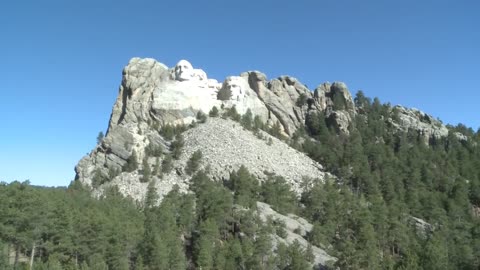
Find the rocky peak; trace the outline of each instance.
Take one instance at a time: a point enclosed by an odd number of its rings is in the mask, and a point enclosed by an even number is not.
[[[147,163],[153,166],[157,160],[148,156],[147,149],[162,149],[164,155],[169,153],[172,142],[160,134],[160,129],[169,125],[183,124],[188,125],[197,121],[197,113],[207,114],[214,108],[225,111],[234,107],[241,116],[249,112],[270,127],[277,126],[286,138],[292,135],[298,129],[304,127],[307,115],[322,112],[329,124],[340,133],[348,134],[356,114],[362,113],[356,110],[353,99],[346,85],[342,82],[324,83],[318,86],[313,92],[294,77],[284,76],[269,80],[265,74],[257,71],[244,72],[238,76],[229,76],[221,83],[208,77],[206,72],[195,67],[186,60],[181,60],[173,67],[169,67],[152,59],[133,58],[124,69],[118,96],[113,108],[106,136],[100,144],[76,166],[76,178],[84,184],[97,187],[99,182],[102,186],[114,185],[131,187],[123,189],[124,193],[140,200],[147,184],[139,182],[144,164],[134,171],[126,172],[122,170],[129,159],[134,159],[137,164]],[[212,177],[219,179],[226,177],[228,173],[244,164],[261,179],[269,168],[287,179],[298,192],[302,177],[323,177],[321,166],[302,154],[291,150],[284,142],[271,143],[272,147],[266,147],[262,138],[275,142],[277,140],[266,133],[259,138],[248,132],[243,132],[234,124],[222,119],[210,120],[186,133],[186,145],[181,158],[175,161],[176,171],[162,183],[165,192],[175,184],[186,186],[189,176],[182,173],[189,155],[196,149],[206,153],[206,160],[213,173]],[[393,109],[399,114],[396,119],[386,119],[399,130],[415,129],[427,140],[433,137],[443,137],[448,135],[448,129],[432,117],[420,111],[397,106]],[[247,151],[234,152],[234,149],[251,149]],[[283,164],[279,168],[274,164]],[[111,183],[104,183],[106,178]]]
[[[418,132],[419,136],[423,139],[426,144],[429,144],[430,140],[435,139],[439,139],[448,136],[449,131],[443,123],[429,115],[417,109],[413,108],[406,108],[402,106],[398,105],[393,107],[394,117],[397,119],[388,119],[388,122],[398,130],[405,132],[407,132],[410,130],[414,130]]]
[[[349,128],[352,123],[356,113],[354,102],[352,97],[345,83],[341,82],[335,82],[331,84],[327,82],[320,85],[314,90],[314,104],[317,111],[322,111],[331,124],[337,129],[337,131],[345,134],[349,134]]]
[[[299,100],[313,100],[313,93],[295,78],[284,76],[268,81],[264,74],[254,71],[228,77],[221,83],[208,77],[205,71],[196,68],[186,60],[179,61],[175,67],[170,68],[152,59],[133,58],[124,69],[118,96],[111,115],[108,131],[102,142],[87,156],[82,159],[76,167],[77,179],[87,185],[94,186],[99,192],[106,187],[116,185],[125,194],[141,200],[146,188],[146,183],[141,183],[142,165],[136,170],[129,172],[122,170],[128,160],[134,158],[137,164],[147,163],[153,166],[156,160],[147,153],[147,148],[163,149],[164,155],[170,152],[171,141],[164,138],[159,131],[164,126],[181,124],[187,125],[197,121],[196,117],[199,112],[207,114],[215,107],[221,111],[234,107],[241,116],[249,111],[268,126],[272,126],[278,123],[285,136],[291,135],[299,128],[303,126],[308,108],[307,102],[299,102]],[[273,171],[287,179],[295,190],[299,190],[299,184],[304,176],[311,178],[323,177],[321,166],[302,154],[289,149],[288,145],[265,133],[260,139],[249,132],[242,132],[240,126],[221,119],[209,119],[207,122],[185,133],[185,147],[180,158],[173,162],[176,169],[161,181],[163,188],[157,188],[166,192],[175,184],[184,186],[190,177],[182,172],[192,151],[202,150],[214,178],[221,179],[243,164],[261,179],[265,177],[264,172]],[[235,149],[243,150],[240,152],[231,151]]]

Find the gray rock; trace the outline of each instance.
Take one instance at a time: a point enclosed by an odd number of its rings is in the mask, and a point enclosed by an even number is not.
[[[311,91],[304,85],[294,78],[286,76],[279,77],[268,82],[266,77],[264,74],[257,71],[248,72],[240,74],[247,80],[251,89],[253,89],[257,94],[259,98],[269,110],[272,122],[277,120],[281,125],[286,135],[291,135],[300,127],[304,125],[307,108],[307,104],[298,107],[297,100],[302,93],[307,99],[311,99],[313,96]]]
[[[240,114],[244,114],[248,110],[272,127],[278,121],[286,136],[293,134],[298,128],[303,126],[308,108],[308,104],[297,104],[298,96],[303,95],[306,100],[313,100],[313,94],[302,84],[294,78],[283,76],[267,82],[264,74],[257,72],[247,72],[238,77],[228,77],[222,85],[215,80],[208,79],[206,73],[193,67],[188,61],[182,60],[172,69],[152,59],[133,58],[124,69],[119,94],[113,108],[106,137],[90,154],[82,159],[76,167],[77,179],[90,186],[95,172],[101,171],[106,176],[111,169],[120,170],[135,149],[140,163],[144,156],[145,148],[148,144],[161,145],[166,149],[168,144],[158,133],[158,128],[166,124],[191,124],[199,110],[207,114],[213,106],[229,108],[235,106]],[[286,156],[283,160],[275,161],[285,167],[278,168],[280,172],[285,171],[285,177],[298,183],[303,175],[291,173],[303,170],[288,170],[286,166],[304,166]],[[252,170],[260,175],[265,170],[274,170],[270,165],[274,160],[269,156],[266,160],[257,160],[258,165]],[[218,89],[229,88],[234,94],[231,99],[222,101],[217,99]],[[228,151],[242,146],[241,142],[230,142]],[[232,168],[238,168],[239,164],[229,164],[228,170],[223,169],[222,173],[226,175]],[[235,155],[222,160],[217,164],[230,163],[228,159],[239,160]],[[239,134],[224,132],[226,136],[237,138]],[[304,164],[312,164],[310,159],[301,159]],[[222,134],[222,130],[211,130],[212,134]],[[317,175],[311,171],[305,175],[312,177]],[[245,161],[254,163],[246,157]],[[265,146],[265,142],[261,141],[261,145]],[[221,146],[211,146],[217,149]],[[275,146],[277,140],[273,139]],[[244,153],[234,153],[239,155]]]
[[[283,222],[286,226],[287,237],[283,238],[276,235],[274,237],[274,247],[280,242],[290,245],[296,240],[305,250],[309,244],[305,238],[307,233],[311,231],[313,227],[308,221],[302,218],[292,214],[286,216],[279,213],[272,209],[270,205],[261,202],[257,202],[257,212],[260,218],[263,222],[267,221],[269,217],[273,220],[279,220]],[[326,266],[328,262],[333,262],[337,260],[336,258],[331,256],[324,250],[316,246],[312,246],[313,253],[314,257],[314,267],[317,268],[322,266]]]
[[[393,108],[393,109],[398,119],[388,119],[387,121],[398,130],[405,132],[409,130],[416,130],[423,139],[427,145],[431,139],[439,139],[448,136],[449,130],[441,122],[435,119],[431,116],[417,109],[413,108],[409,109],[398,105]]]
[[[429,223],[428,223],[422,219],[415,217],[411,216],[409,217],[410,219],[409,220],[414,227],[415,227],[417,232],[420,236],[425,237],[430,233],[434,231],[434,227]]]
[[[215,179],[227,179],[231,171],[239,169],[242,165],[246,166],[249,171],[261,180],[266,179],[266,172],[272,172],[285,178],[291,185],[293,190],[300,193],[302,181],[306,178],[311,179],[317,178],[323,180],[327,174],[322,170],[322,166],[308,157],[304,154],[292,148],[284,142],[277,139],[264,132],[259,131],[264,139],[260,139],[250,131],[246,130],[239,124],[230,120],[224,120],[220,118],[209,118],[207,122],[184,132],[185,145],[184,150],[180,158],[180,163],[185,164],[192,154],[198,150],[202,151],[204,166],[209,165],[211,176]]]
[[[345,134],[349,134],[349,127],[351,126],[356,114],[354,102],[352,97],[345,83],[341,82],[335,82],[332,84],[328,83],[324,83],[318,86],[314,91],[314,102],[315,110],[322,111],[331,124],[334,126],[337,131]],[[340,104],[340,108],[335,107]]]
[[[228,108],[235,106],[241,115],[249,110],[270,126],[279,123],[285,136],[290,136],[299,128],[304,126],[306,114],[322,111],[329,121],[339,132],[347,134],[357,113],[350,93],[344,83],[338,82],[321,84],[312,92],[295,78],[284,76],[268,81],[266,75],[257,71],[244,72],[239,76],[228,77],[221,85],[215,80],[209,79],[204,71],[194,68],[188,61],[182,60],[175,67],[170,68],[152,59],[133,58],[124,69],[122,81],[117,99],[113,107],[107,133],[104,139],[91,153],[80,160],[76,168],[76,179],[87,185],[91,185],[95,172],[108,175],[113,171],[120,170],[134,150],[137,154],[139,165],[145,156],[145,148],[150,144],[163,147],[167,152],[169,143],[159,135],[158,128],[167,124],[191,124],[198,112],[208,113],[214,106]],[[323,179],[324,175],[321,165],[264,132],[260,132],[262,139],[243,129],[239,124],[219,119],[209,119],[206,124],[201,124],[185,133],[185,149],[180,159],[174,163],[175,171],[158,181],[162,193],[167,192],[176,184],[187,189],[189,179],[183,172],[186,162],[192,153],[197,150],[204,152],[204,165],[210,165],[212,178],[220,179],[228,177],[229,173],[243,165],[261,179],[265,179],[265,171],[273,172],[286,178],[296,192],[301,192],[300,184],[304,177]],[[438,121],[420,111],[397,106],[398,120],[388,119],[388,121],[399,130],[416,129],[427,141],[431,138],[440,138],[448,135],[448,129]],[[138,170],[132,173],[122,173],[104,186],[113,185],[122,186],[121,191],[141,202],[145,185],[134,182],[141,177]],[[232,91],[232,98],[225,100],[217,100],[219,89]],[[465,139],[462,134],[457,134],[458,139]],[[148,159],[151,164],[155,164],[155,159]],[[268,140],[273,141],[271,145],[267,144]],[[127,184],[135,185],[128,189]],[[99,187],[100,194],[104,187]]]

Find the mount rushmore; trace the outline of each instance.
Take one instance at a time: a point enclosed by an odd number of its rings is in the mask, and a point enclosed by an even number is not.
[[[76,179],[101,194],[106,187],[117,186],[122,193],[140,201],[145,197],[147,184],[140,181],[145,163],[153,167],[169,153],[172,142],[160,134],[159,130],[168,125],[189,125],[198,121],[196,116],[200,112],[207,114],[214,108],[221,110],[235,109],[239,115],[250,113],[269,127],[276,126],[284,138],[289,138],[300,128],[304,127],[307,115],[321,112],[339,133],[348,134],[354,118],[361,112],[361,108],[357,108],[347,87],[343,82],[323,83],[312,91],[293,77],[283,76],[270,80],[262,72],[250,71],[227,77],[222,83],[207,77],[207,73],[194,67],[187,60],[180,60],[172,69],[153,59],[132,58],[124,70],[118,96],[113,108],[105,138],[86,156],[82,158],[76,167]],[[203,124],[195,126],[184,133],[185,146],[180,156],[173,161],[173,170],[156,181],[160,195],[165,194],[175,185],[186,191],[190,177],[184,171],[190,155],[199,149],[203,154],[202,166],[209,169],[212,178],[221,180],[243,165],[260,179],[265,179],[267,174],[274,173],[284,177],[297,192],[301,191],[302,182],[306,179],[322,179],[328,175],[319,164],[282,141],[262,131],[260,138],[229,119],[213,118]],[[387,119],[399,129],[416,129],[427,143],[429,138],[446,136],[449,132],[444,125],[420,111],[398,107],[399,116],[397,120]],[[159,160],[146,154],[148,147],[161,148],[164,156]],[[140,166],[135,170],[127,172],[122,169],[132,156]],[[102,178],[101,185],[92,185],[94,178]],[[344,105],[340,108],[335,108],[334,103],[339,101]]]

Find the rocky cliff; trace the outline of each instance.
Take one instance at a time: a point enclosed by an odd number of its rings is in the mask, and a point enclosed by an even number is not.
[[[241,115],[250,113],[268,127],[277,126],[285,137],[291,136],[298,128],[303,127],[306,114],[311,110],[323,110],[328,111],[332,96],[331,92],[323,93],[323,89],[334,92],[339,90],[352,105],[351,97],[344,84],[326,85],[315,94],[294,78],[285,76],[268,81],[263,73],[253,71],[226,78],[222,83],[209,79],[204,71],[194,68],[189,62],[182,60],[172,69],[154,60],[133,58],[125,68],[118,97],[113,108],[107,134],[100,144],[87,156],[82,159],[76,167],[77,179],[88,186],[93,186],[96,192],[101,192],[106,186],[117,185],[121,192],[141,201],[145,193],[147,184],[140,181],[144,164],[133,171],[128,172],[123,169],[134,152],[137,163],[142,164],[145,159],[153,167],[157,161],[146,153],[149,147],[161,148],[163,152],[159,162],[170,152],[172,141],[164,138],[159,131],[167,125],[189,125],[197,120],[197,113],[208,114],[214,107],[222,112],[234,108]],[[180,156],[173,163],[174,170],[158,179],[158,189],[163,194],[168,192],[174,184],[186,188],[190,176],[183,171],[191,153],[200,149],[205,157],[201,160],[204,167],[208,167],[212,177],[219,180],[228,176],[230,172],[244,165],[261,179],[265,178],[266,173],[274,173],[285,178],[295,190],[300,191],[300,183],[306,178],[323,178],[325,174],[322,170],[322,166],[283,142],[262,131],[255,134],[245,130],[238,124],[229,120],[218,118],[209,118],[206,122],[192,128],[184,133],[185,146]],[[95,179],[107,179],[99,184]]]

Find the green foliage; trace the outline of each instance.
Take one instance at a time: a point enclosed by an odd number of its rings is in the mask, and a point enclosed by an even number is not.
[[[280,220],[273,220],[273,225],[275,229],[276,234],[282,238],[286,238],[288,235],[286,229],[286,225],[284,221]]]
[[[194,194],[182,194],[176,186],[159,204],[155,181],[149,181],[145,202],[141,210],[132,202],[122,197],[116,189],[107,190],[105,195],[99,199],[95,199],[79,185],[73,183],[69,189],[50,189],[32,188],[26,183],[22,184],[16,183],[0,186],[0,203],[8,207],[0,208],[0,240],[18,244],[21,250],[28,249],[33,241],[37,241],[38,247],[36,258],[39,266],[34,269],[75,269],[74,262],[78,263],[78,269],[187,269],[188,265],[208,269],[230,269],[234,268],[255,269],[308,269],[311,256],[307,248],[302,248],[295,243],[290,246],[280,246],[278,255],[272,251],[271,234],[275,232],[268,225],[260,221],[249,208],[254,208],[259,191],[258,181],[244,166],[237,171],[233,172],[226,184],[233,192],[225,188],[222,183],[211,181],[204,171],[197,172],[191,180]],[[278,222],[276,233],[285,236],[287,230]],[[38,228],[38,234],[31,234],[32,228]],[[21,210],[15,215],[9,212],[16,209]]]
[[[8,263],[7,245],[5,245],[0,239],[0,269],[7,269]]]
[[[322,138],[323,139],[329,136],[329,131],[325,121],[325,117],[323,113],[319,112],[317,113],[308,113],[306,116],[305,125],[308,132],[311,136],[318,139]]]
[[[137,154],[135,150],[133,150],[132,153],[123,167],[122,170],[126,172],[132,172],[138,169],[138,158]]]
[[[205,123],[207,120],[207,115],[201,111],[198,111],[196,117],[197,121],[200,123]]]
[[[161,157],[163,154],[163,147],[160,145],[153,144],[151,141],[145,148],[145,155],[149,157]]]
[[[171,172],[173,168],[173,159],[171,155],[170,154],[166,154],[168,155],[165,155],[164,160],[163,158],[161,169],[162,173],[166,173],[167,174]]]
[[[314,227],[307,237],[314,245],[331,246],[331,251],[338,259],[336,266],[342,269],[436,269],[474,269],[480,265],[480,261],[472,259],[479,254],[472,239],[476,237],[469,228],[479,223],[478,218],[474,218],[469,209],[478,205],[479,175],[473,168],[480,165],[480,152],[468,142],[461,143],[451,132],[448,138],[431,140],[427,146],[417,131],[398,132],[390,123],[390,119],[398,122],[400,112],[376,98],[372,101],[359,91],[355,99],[358,115],[348,137],[330,131],[323,115],[311,113],[306,117],[306,129],[310,138],[306,138],[301,149],[339,178],[336,182],[328,181],[324,184],[317,183],[303,192],[301,200],[303,215],[314,222]],[[420,229],[408,222],[411,216],[423,219],[435,229]],[[456,129],[469,136],[473,136],[473,131],[460,126]],[[335,102],[337,108],[344,108],[340,99]],[[478,140],[474,136],[469,141]]]
[[[241,166],[238,171],[230,173],[230,178],[226,184],[229,189],[233,191],[235,203],[246,207],[253,208],[258,198],[260,189],[259,187],[258,180],[254,176],[250,174],[246,167]]]
[[[354,103],[357,108],[361,108],[363,111],[368,112],[371,105],[371,100],[364,95],[363,91],[359,90],[356,94],[355,98],[354,99]]]
[[[144,182],[149,182],[151,178],[152,174],[151,166],[150,165],[148,161],[148,157],[147,156],[143,159],[142,166],[142,176],[140,179],[140,181],[146,183]]]
[[[232,94],[231,90],[227,87],[223,87],[218,91],[217,98],[219,100],[226,101],[231,99],[232,95]]]
[[[161,165],[160,158],[158,157],[156,157],[155,162],[154,168],[152,172],[153,175],[161,177],[162,175]]]
[[[297,210],[297,201],[295,193],[292,191],[290,186],[283,177],[270,174],[267,180],[264,181],[261,188],[261,197],[263,201],[269,204],[277,211],[281,213],[295,213]]]
[[[244,115],[242,115],[241,119],[241,123],[244,128],[248,130],[251,130],[253,126],[253,115],[250,109],[248,109]]]
[[[33,243],[35,243],[35,257],[33,269],[74,269],[73,262],[77,261],[78,265],[83,267],[88,265],[88,269],[129,269],[124,267],[129,258],[128,254],[133,253],[143,231],[142,215],[131,201],[122,197],[113,190],[108,192],[100,199],[94,199],[88,192],[74,184],[69,188],[50,188],[32,187],[26,182],[22,183],[14,182],[8,185],[0,184],[0,238],[0,242],[8,243],[23,256],[29,254]]]
[[[202,158],[202,153],[200,150],[196,150],[191,156],[187,162],[186,171],[186,172],[188,175],[192,175],[194,173],[198,170],[200,166],[200,162]]]
[[[259,129],[264,129],[264,124],[261,119],[260,116],[256,115],[254,118],[253,123],[253,130],[256,131],[261,130]]]
[[[167,124],[163,126],[162,127],[159,132],[165,139],[170,141],[174,139],[175,137],[179,135],[186,130],[187,130],[187,126],[183,125],[175,125]]]
[[[97,139],[97,144],[99,144],[103,141],[104,137],[104,133],[101,131],[100,131],[97,136],[96,141]]]
[[[296,102],[296,106],[301,107],[302,107],[307,104],[308,97],[303,93],[301,93],[297,99]]]
[[[179,159],[180,156],[184,145],[184,140],[183,135],[179,134],[176,137],[175,141],[172,142],[170,146],[171,154],[174,159]]]
[[[215,106],[213,106],[209,113],[209,116],[212,117],[218,117],[219,115],[219,111],[217,107]]]
[[[285,140],[285,137],[282,132],[282,128],[279,122],[278,121],[274,123],[272,127],[267,130],[268,133],[273,136],[281,140]]]
[[[346,101],[341,93],[335,93],[333,96],[333,109],[336,110],[343,110],[347,109]]]
[[[241,118],[241,115],[239,114],[238,113],[235,106],[231,106],[233,107],[227,109],[223,114],[222,117],[225,118],[229,118],[233,120],[233,121],[240,122]]]
[[[93,172],[92,185],[93,187],[97,187],[103,184],[104,183],[108,182],[110,180],[109,176],[105,175],[99,168],[95,169],[94,174]]]

